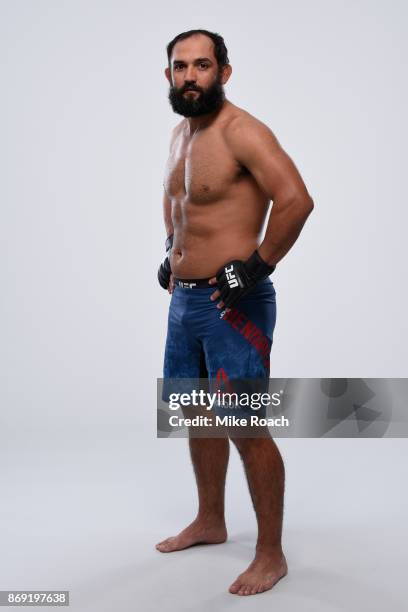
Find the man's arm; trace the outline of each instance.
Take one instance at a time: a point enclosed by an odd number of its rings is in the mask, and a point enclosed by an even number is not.
[[[167,238],[165,243],[166,249],[166,256],[164,260],[161,264],[158,271],[158,276],[159,284],[171,294],[173,292],[174,284],[170,263],[170,251],[172,246],[174,230],[171,215],[171,201],[164,188],[163,203],[163,207],[164,221]]]
[[[174,281],[170,264],[170,252],[172,247],[173,241],[174,228],[172,218],[172,203],[166,191],[164,183],[163,184],[163,214],[166,233],[167,238],[165,243],[166,247],[166,256],[159,268],[158,275],[158,279],[160,284],[163,288],[167,289],[169,293],[172,293],[174,288]],[[180,129],[181,123],[180,122],[172,131],[170,142],[169,152],[170,158],[172,153],[172,147]]]
[[[163,200],[163,211],[164,221],[166,232],[167,237],[173,234],[174,230],[171,213],[171,201],[164,189]]]
[[[172,220],[171,209],[171,201],[166,192],[166,190],[163,183],[163,211],[164,221],[166,232],[167,237],[174,233],[174,228]],[[182,128],[183,122],[182,120],[180,123],[175,126],[172,130],[170,138],[169,149],[169,156],[171,157],[172,153],[172,149],[175,142]]]
[[[258,184],[273,203],[264,239],[258,250],[260,257],[270,265],[274,265],[283,258],[293,245],[298,237],[305,222],[314,207],[313,201],[294,163],[282,148],[271,130],[261,122],[251,116],[235,118],[227,130],[226,138],[232,152],[239,163],[248,169]]]

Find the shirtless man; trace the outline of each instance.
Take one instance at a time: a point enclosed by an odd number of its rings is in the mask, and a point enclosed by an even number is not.
[[[223,87],[230,77],[232,70],[222,36],[203,30],[193,30],[179,35],[168,44],[168,64],[165,74],[170,84],[169,100],[174,111],[185,117],[173,130],[164,184],[164,218],[167,235],[167,256],[159,270],[159,283],[172,294],[170,307],[164,370],[164,378],[198,378],[205,371],[211,381],[221,369],[230,377],[269,377],[269,357],[276,314],[275,291],[269,276],[297,239],[306,220],[313,208],[313,202],[296,167],[267,126],[226,99]],[[288,572],[281,542],[284,489],[284,466],[280,452],[271,437],[230,438],[242,458],[258,523],[258,536],[254,560],[229,588],[232,594],[249,595],[268,590]],[[224,514],[224,492],[229,450],[229,438],[189,438],[189,445],[198,488],[199,507],[196,519],[177,535],[161,542],[155,547],[161,552],[173,552],[200,543],[223,543],[227,537]],[[241,327],[249,322],[263,335],[263,342],[251,343]],[[271,200],[273,202],[263,242],[260,238]]]

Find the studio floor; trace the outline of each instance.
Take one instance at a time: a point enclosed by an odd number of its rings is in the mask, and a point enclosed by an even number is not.
[[[405,574],[407,564],[405,511],[398,486],[405,470],[404,462],[394,460],[406,449],[405,440],[370,440],[281,441],[287,468],[287,489],[284,532],[284,548],[290,571],[271,591],[251,597],[238,597],[228,593],[228,586],[247,566],[252,558],[256,534],[256,526],[238,459],[232,454],[228,480],[227,499],[228,541],[222,545],[198,546],[172,554],[160,554],[153,544],[179,530],[191,519],[194,506],[193,480],[184,441],[154,441],[144,449],[144,464],[132,429],[109,429],[65,431],[64,438],[45,432],[21,432],[18,440],[9,435],[3,439],[1,468],[2,486],[1,520],[2,542],[0,589],[70,590],[70,609],[80,612],[179,610],[227,610],[231,609],[327,612],[336,610],[382,612],[387,608],[397,612],[405,610],[408,592]],[[365,444],[364,460],[373,467],[365,479],[355,469],[342,479],[339,448],[350,463],[357,461]],[[323,446],[333,449],[334,444],[337,452],[326,455],[325,467],[315,474]],[[309,450],[295,474],[300,449]],[[303,472],[309,469],[314,475],[306,484]],[[382,448],[382,462],[378,458],[378,448]],[[316,498],[317,489],[322,496],[320,502]]]

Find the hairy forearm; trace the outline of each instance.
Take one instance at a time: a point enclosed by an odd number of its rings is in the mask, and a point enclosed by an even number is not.
[[[313,209],[313,201],[310,197],[306,199],[295,199],[285,202],[274,202],[269,218],[264,239],[259,248],[258,251],[263,260],[270,265],[276,265],[286,254],[291,248],[296,241],[309,215]]]

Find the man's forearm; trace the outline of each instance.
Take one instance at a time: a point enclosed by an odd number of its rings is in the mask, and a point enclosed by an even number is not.
[[[163,215],[165,228],[167,237],[173,234],[174,230],[172,218],[172,205],[170,199],[164,191],[163,204]]]
[[[296,241],[309,215],[312,211],[314,206],[312,198],[300,199],[293,200],[283,203],[274,202],[269,218],[264,240],[259,247],[258,251],[263,260],[270,265],[276,265],[287,253]]]

